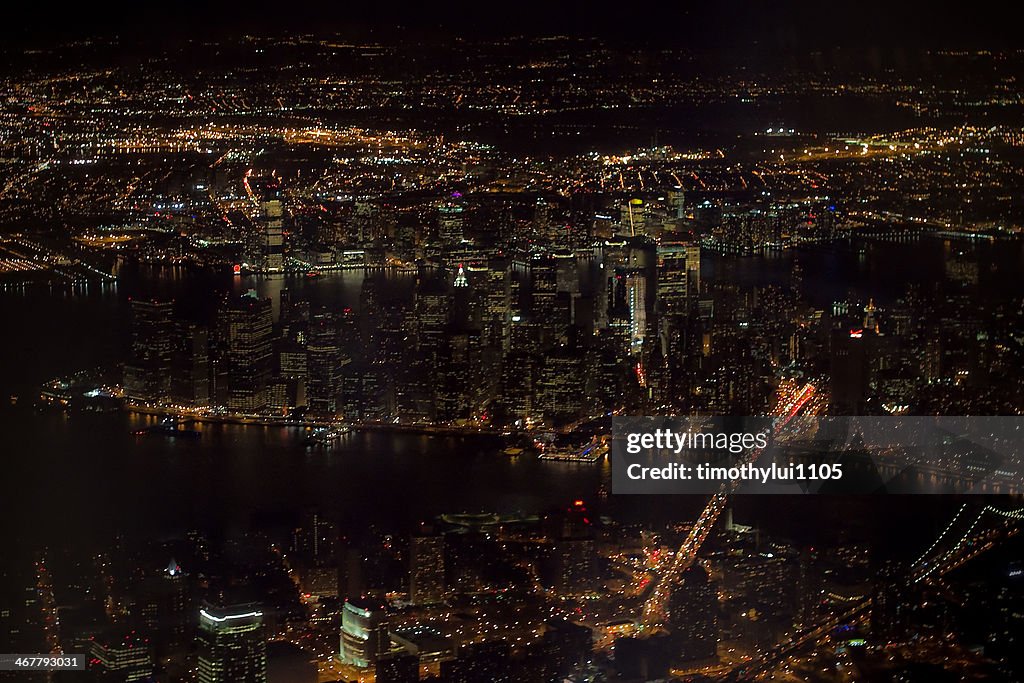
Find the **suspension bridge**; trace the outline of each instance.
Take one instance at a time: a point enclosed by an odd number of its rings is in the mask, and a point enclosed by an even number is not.
[[[673,587],[678,585],[682,574],[692,566],[702,545],[722,512],[726,508],[729,496],[740,483],[734,480],[723,483],[720,489],[710,499],[678,550],[672,557],[667,568],[653,585],[653,589],[643,607],[641,623],[644,628],[654,628],[664,623],[667,605]],[[772,427],[773,437],[779,437],[793,418],[810,407],[817,391],[813,382],[800,385],[787,385],[780,389],[775,405],[768,415],[774,419]],[[756,448],[748,451],[738,465],[756,462],[765,449]]]

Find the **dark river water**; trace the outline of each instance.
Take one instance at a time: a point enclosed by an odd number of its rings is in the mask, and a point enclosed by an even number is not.
[[[584,498],[598,513],[622,522],[658,523],[692,518],[706,502],[701,496],[608,496],[610,473],[607,465],[585,466],[502,456],[500,442],[490,437],[458,438],[377,432],[351,434],[332,452],[308,450],[298,429],[203,424],[201,438],[193,441],[133,436],[142,419],[126,415],[43,412],[9,404],[8,395],[26,396],[45,379],[119,360],[127,343],[127,303],[129,296],[156,295],[179,299],[201,319],[212,309],[218,292],[257,284],[181,271],[149,271],[127,268],[118,284],[72,291],[42,290],[0,294],[6,329],[0,337],[0,397],[0,515],[11,554],[31,553],[43,545],[106,544],[117,534],[138,538],[174,536],[192,528],[227,537],[253,529],[284,530],[308,510],[317,509],[351,527],[372,525],[397,533],[444,512],[477,511],[539,513]],[[805,542],[838,538],[870,540],[880,548],[899,554],[917,551],[944,526],[960,502],[945,496],[806,497],[742,496],[734,500],[736,520]],[[898,296],[907,279],[927,283],[943,278],[944,260],[955,247],[935,240],[908,245],[874,245],[861,249],[833,249],[800,254],[805,286],[815,304],[825,305],[854,286],[882,300]],[[726,279],[746,285],[788,282],[791,254],[772,257],[739,259],[707,255],[703,268],[707,280]],[[362,273],[349,272],[306,281],[258,283],[261,293],[285,285],[318,303],[358,306]],[[1019,288],[1020,247],[1015,243],[1008,247],[970,247],[983,287]],[[397,290],[412,285],[408,277],[397,276],[389,285]]]

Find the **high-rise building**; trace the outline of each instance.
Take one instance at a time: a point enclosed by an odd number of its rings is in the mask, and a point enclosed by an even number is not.
[[[700,266],[700,248],[698,244],[683,243],[662,244],[657,247],[657,287],[656,294],[659,310],[667,314],[687,313],[691,303],[695,303],[699,290]]]
[[[593,647],[593,632],[589,627],[562,620],[552,620],[545,621],[542,645],[548,670],[548,680],[564,680],[574,666],[590,657]]]
[[[546,355],[535,387],[537,394],[536,398],[539,402],[545,417],[554,422],[563,421],[577,417],[582,409],[584,396],[583,367],[583,359],[577,352],[567,349],[555,349]]]
[[[263,410],[268,404],[268,387],[270,383],[272,368],[272,310],[271,299],[259,299],[253,290],[246,294],[228,299],[220,310],[218,341],[222,364],[226,367],[227,393],[228,407],[235,412],[251,413]]]
[[[93,638],[90,647],[90,668],[103,674],[103,681],[108,679],[128,682],[144,680],[149,680],[153,672],[153,662],[149,643],[134,631],[122,632],[109,632]]]
[[[353,209],[348,234],[348,243],[352,245],[362,245],[372,240],[375,230],[378,212],[378,207],[371,202],[364,200],[356,200]]]
[[[419,658],[412,654],[403,652],[383,657],[377,661],[375,669],[375,683],[416,683],[419,679]]]
[[[630,320],[629,325],[631,353],[635,354],[640,352],[647,330],[647,286],[646,275],[642,272],[632,272],[626,278],[626,291]]]
[[[647,234],[647,228],[646,224],[647,214],[647,207],[642,199],[634,198],[625,203],[620,206],[620,230],[625,234],[632,236],[641,236]]]
[[[206,605],[200,610],[197,643],[198,647],[197,670],[199,683],[267,683],[267,661],[262,612],[253,604],[242,605],[220,606]]]
[[[131,301],[131,355],[124,372],[124,389],[129,398],[149,402],[165,402],[170,394],[172,351],[175,328],[173,317],[173,303],[135,299]]]
[[[511,645],[503,640],[463,644],[459,649],[457,659],[441,662],[441,677],[447,683],[508,683],[512,680],[510,660],[511,654]]]
[[[170,398],[176,403],[197,407],[209,405],[210,399],[210,390],[208,332],[206,328],[191,323],[180,325],[173,346],[171,360]]]
[[[892,561],[880,567],[871,605],[871,624],[872,634],[881,644],[900,640],[906,638],[913,593],[905,587],[908,582],[905,569]]]
[[[675,641],[675,648],[681,661],[694,661],[714,658],[717,654],[718,630],[718,611],[717,594],[705,570],[698,563],[683,572],[679,585],[674,586],[669,597],[667,625]]]
[[[342,365],[342,354],[339,344],[339,334],[336,317],[327,312],[321,312],[314,315],[310,321],[307,339],[308,366],[308,378],[306,384],[306,398],[310,412],[322,415],[334,415],[338,411],[342,385],[341,371]]]
[[[511,312],[510,276],[506,265],[502,263],[494,263],[489,266],[477,292],[482,300],[481,323],[483,342],[487,347],[507,352],[509,339]]]
[[[552,542],[548,549],[548,554],[541,568],[542,581],[556,590],[559,594],[582,594],[592,589],[596,571],[597,553],[590,513],[583,500],[576,500],[569,508],[550,514],[545,520],[545,527]]]
[[[444,591],[444,536],[437,534],[414,535],[410,542],[410,601],[415,605],[433,604],[441,601]]]
[[[464,236],[464,214],[465,208],[461,200],[461,194],[455,193],[450,200],[444,202],[438,208],[438,237],[441,242],[447,244],[456,244],[462,241]]]
[[[157,657],[163,657],[182,654],[188,649],[193,613],[190,608],[191,603],[187,575],[175,560],[171,559],[166,568],[157,574],[151,575],[142,580],[133,593],[137,596],[130,608],[131,617],[150,635]]]
[[[868,392],[871,339],[875,336],[873,331],[859,328],[851,330],[836,329],[832,331],[831,346],[831,401],[830,414],[841,415],[858,415],[864,413]]]
[[[339,659],[344,663],[361,668],[368,668],[374,666],[380,657],[391,649],[384,606],[370,599],[350,598],[345,603],[342,613]]]
[[[544,347],[548,347],[552,345],[556,337],[561,333],[568,321],[568,317],[560,317],[558,305],[557,267],[554,259],[543,259],[535,261],[530,264],[530,289],[529,310],[531,322],[539,326],[541,334],[540,344]]]
[[[677,220],[685,217],[685,189],[677,185],[676,187],[668,191],[668,201],[674,216]]]
[[[284,271],[283,236],[283,205],[279,199],[271,199],[263,202],[260,207],[260,226],[262,233],[262,246],[261,253],[262,269],[266,272],[275,273]]]

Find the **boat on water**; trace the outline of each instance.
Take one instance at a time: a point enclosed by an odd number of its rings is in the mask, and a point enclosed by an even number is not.
[[[319,427],[311,429],[307,435],[306,440],[307,447],[332,447],[338,443],[342,437],[351,432],[351,428],[346,426],[339,426],[335,427]]]
[[[606,458],[609,451],[609,439],[607,435],[593,435],[587,438],[577,434],[570,435],[560,435],[551,441],[538,443],[537,446],[540,460],[585,463],[596,463]]]
[[[187,427],[191,422],[186,420],[170,417],[166,417],[157,424],[136,430],[132,433],[138,436],[146,436],[151,435],[187,439],[199,439],[201,436],[201,432]]]

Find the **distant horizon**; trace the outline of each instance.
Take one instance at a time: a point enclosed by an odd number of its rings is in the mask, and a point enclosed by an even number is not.
[[[238,4],[185,2],[169,8],[155,3],[144,7],[123,2],[92,3],[54,13],[46,4],[22,4],[11,9],[11,27],[4,38],[11,44],[56,42],[93,37],[138,34],[142,40],[158,43],[192,38],[205,39],[296,33],[394,36],[447,37],[492,39],[519,36],[593,38],[641,46],[741,49],[750,48],[782,54],[835,49],[1015,49],[1024,46],[1019,33],[1001,3],[972,3],[969,10],[946,11],[930,2],[885,3],[881,2],[839,3],[804,2],[715,4],[644,2],[625,5],[605,2],[517,3],[500,9],[490,4],[461,1],[438,6],[404,1],[344,8],[319,0],[287,4],[258,1],[247,3],[243,12]]]

